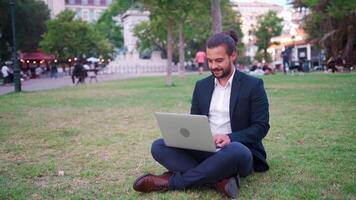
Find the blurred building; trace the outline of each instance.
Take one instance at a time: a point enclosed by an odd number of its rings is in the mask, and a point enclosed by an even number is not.
[[[280,36],[272,37],[271,40],[272,45],[266,50],[271,54],[273,62],[282,62],[281,53],[287,49],[290,49],[291,53],[290,58],[291,61],[297,61],[301,59],[305,59],[310,60],[311,58],[311,46],[308,42],[307,39],[308,35],[305,32],[301,27],[298,27],[294,28],[293,26],[289,32],[283,33]]]
[[[306,62],[310,68],[321,66],[323,61],[323,53],[313,43],[313,41],[309,41],[307,33],[303,30],[302,25],[304,18],[308,15],[310,11],[304,8],[289,8],[282,11],[284,21],[283,22],[283,28],[281,36],[271,37],[271,44],[267,51],[271,54],[273,62],[275,66],[281,65],[282,61],[281,55],[284,50],[290,52],[290,57],[291,65],[299,65]]]
[[[257,52],[257,48],[255,44],[256,42],[256,38],[253,32],[257,25],[259,16],[265,14],[271,10],[276,11],[280,15],[284,9],[282,6],[275,4],[268,3],[256,1],[246,1],[234,0],[230,0],[233,7],[233,10],[238,11],[241,15],[242,27],[241,27],[243,34],[242,42],[246,45],[246,56],[253,58]]]
[[[61,12],[66,9],[68,9],[72,10],[76,13],[76,17],[77,17],[89,22],[94,22],[98,20],[103,12],[107,9],[112,2],[112,0],[41,0],[43,1],[47,4],[49,8],[51,13],[50,14],[51,18],[53,18],[59,14]]]

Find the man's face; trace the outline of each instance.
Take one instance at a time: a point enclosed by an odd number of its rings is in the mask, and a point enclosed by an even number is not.
[[[222,79],[226,78],[230,76],[232,72],[233,62],[236,58],[236,52],[234,51],[230,57],[227,53],[225,46],[221,45],[213,48],[207,48],[207,59],[209,68],[212,74],[218,79]]]

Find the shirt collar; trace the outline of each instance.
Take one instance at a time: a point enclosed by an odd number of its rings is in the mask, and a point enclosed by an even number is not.
[[[214,78],[215,87],[218,86],[225,88],[230,86],[232,83],[234,76],[236,70],[234,64],[232,68],[233,72],[228,81],[225,87],[221,86],[218,80],[216,79],[218,78]]]

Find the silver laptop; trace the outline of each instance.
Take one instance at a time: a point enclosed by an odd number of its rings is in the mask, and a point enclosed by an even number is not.
[[[174,113],[168,113],[156,112],[155,115],[159,125],[164,142],[167,146],[188,149],[211,152],[215,152],[219,150],[215,145],[210,128],[209,123],[207,116],[203,115],[178,114]]]

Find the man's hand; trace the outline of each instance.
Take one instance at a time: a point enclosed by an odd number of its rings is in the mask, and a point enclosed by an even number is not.
[[[224,134],[215,134],[217,135],[213,135],[213,139],[217,147],[220,148],[225,147],[223,146],[227,145],[231,143],[229,136]]]

